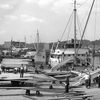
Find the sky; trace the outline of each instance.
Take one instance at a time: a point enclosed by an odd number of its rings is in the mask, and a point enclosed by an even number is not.
[[[54,42],[60,40],[63,32],[73,11],[73,4],[74,0],[0,0],[0,44],[4,43],[4,41],[9,41],[12,39],[16,41],[25,41],[25,36],[26,38],[26,42],[31,43],[37,42],[36,41],[36,34],[38,29],[40,40],[42,42]],[[100,21],[99,23],[100,17],[100,0],[96,0],[91,16],[89,21],[88,26],[85,33],[84,39],[94,40],[96,39],[100,39],[100,35],[99,34],[100,30],[99,25],[100,27]],[[77,0],[77,16],[78,14],[77,20],[78,18],[77,24],[78,22],[77,28],[77,38],[80,38],[86,21],[87,16],[93,0]],[[70,39],[74,37],[73,26],[73,21],[72,22],[70,21],[70,24],[69,24],[67,29],[63,36],[62,40],[65,40]],[[73,20],[73,17],[70,19]],[[79,29],[78,27],[79,25],[80,27]]]

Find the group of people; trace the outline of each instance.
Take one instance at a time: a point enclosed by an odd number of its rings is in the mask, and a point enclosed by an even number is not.
[[[20,73],[20,77],[23,77],[25,70],[26,70],[23,64],[21,64],[20,68],[15,67],[14,70],[14,72],[15,74],[19,72]]]
[[[86,88],[90,88],[91,86],[91,75],[89,75],[87,79],[85,81]],[[95,85],[96,83],[98,86],[99,89],[100,87],[100,75],[97,75],[99,76],[93,79]]]
[[[36,68],[35,66],[35,73],[39,74],[39,70],[39,69],[42,70],[44,69],[43,63],[42,65],[41,63],[38,70],[37,66]]]
[[[89,75],[87,79],[85,81],[86,88],[88,88],[88,90],[91,86],[91,75]],[[65,83],[66,83],[65,88],[65,92],[68,93],[69,91],[69,77],[67,77]],[[97,78],[96,76],[96,81],[98,85],[98,88],[100,88],[100,76],[99,74]]]

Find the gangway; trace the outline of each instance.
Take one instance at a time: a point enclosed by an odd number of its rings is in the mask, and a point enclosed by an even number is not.
[[[80,79],[78,81],[71,85],[74,86],[78,86],[83,84],[84,82],[85,84],[85,79],[86,81],[87,77],[89,77],[89,74],[85,73],[83,73],[79,76],[75,78],[77,79],[78,78]],[[91,80],[92,80],[100,75],[100,68],[97,69],[97,70],[90,72]],[[79,78],[79,77],[80,77],[81,78]]]

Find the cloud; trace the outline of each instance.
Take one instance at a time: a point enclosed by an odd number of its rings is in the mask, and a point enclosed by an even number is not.
[[[2,21],[2,18],[0,16],[0,21]]]
[[[37,3],[39,1],[37,0],[25,0],[26,3]]]
[[[29,22],[34,21],[38,22],[42,22],[44,21],[38,18],[36,18],[30,15],[25,14],[21,14],[23,15],[20,15],[21,20],[23,20],[25,22]]]
[[[12,9],[14,7],[9,4],[0,4],[0,8],[5,9]]]
[[[32,21],[39,22],[43,22],[43,20],[32,16],[27,14],[23,14],[19,15],[6,15],[5,17],[10,19],[11,20],[20,20],[26,22],[34,22]]]
[[[72,8],[73,10],[74,0],[59,0],[55,2],[54,3],[52,9],[53,11],[58,13],[61,12],[61,13],[67,11],[65,12],[69,12],[69,9]],[[77,6],[83,5],[83,4],[91,2],[88,0],[77,0]]]
[[[34,3],[40,6],[41,7],[46,7],[50,5],[56,1],[57,0],[25,0],[26,3]]]
[[[51,10],[57,13],[61,13],[59,12],[63,13],[67,11],[70,7],[72,3],[72,0],[60,0],[56,1],[53,5],[53,6]],[[73,6],[73,5],[72,4],[72,6]]]
[[[14,15],[6,15],[5,17],[10,19],[13,20],[17,20],[18,18],[18,16]]]
[[[7,32],[4,30],[0,30],[0,34],[5,34]]]
[[[52,0],[39,0],[38,4],[43,7],[46,6],[50,5],[52,3],[56,1]]]

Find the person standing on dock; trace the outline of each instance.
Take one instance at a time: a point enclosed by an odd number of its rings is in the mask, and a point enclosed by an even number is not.
[[[24,74],[24,68],[23,64],[21,64],[20,71],[20,77],[22,78]]]
[[[98,88],[100,88],[100,75],[99,73],[98,80]]]
[[[67,77],[65,83],[66,83],[65,88],[65,92],[68,93],[69,91],[69,77]]]
[[[35,73],[38,74],[39,74],[39,72],[36,66],[35,69]]]
[[[87,89],[88,87],[88,85],[89,75],[86,75],[85,78],[85,83]]]
[[[35,60],[36,59],[32,58],[32,67],[36,68],[35,67]]]
[[[2,73],[1,64],[0,65],[0,75]]]
[[[88,88],[92,87],[91,86],[91,75],[89,75],[88,84]]]
[[[90,88],[91,86],[91,76],[89,75],[87,75],[85,79],[86,79],[85,82],[86,88]]]

